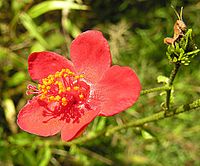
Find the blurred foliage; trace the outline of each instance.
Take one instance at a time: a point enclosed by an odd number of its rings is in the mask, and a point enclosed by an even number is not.
[[[188,27],[193,29],[193,34],[196,35],[195,41],[200,47],[200,14],[199,16],[200,4],[198,0],[185,0],[181,1],[177,0],[160,0],[156,1],[148,0],[103,0],[105,1],[97,0],[93,1],[87,0],[44,1],[40,0],[0,0],[0,120],[0,165],[23,165],[38,166],[53,165],[57,166],[72,165],[152,165],[160,166],[183,165],[187,166],[200,165],[200,135],[199,112],[185,113],[173,118],[161,121],[135,128],[130,128],[116,133],[111,137],[99,137],[99,139],[79,145],[66,146],[59,144],[60,140],[59,136],[48,138],[43,138],[20,131],[15,122],[17,113],[23,106],[30,97],[25,95],[26,87],[31,80],[27,72],[27,57],[32,51],[50,50],[69,57],[69,46],[74,37],[83,31],[89,29],[97,29],[103,32],[106,37],[109,41],[113,58],[113,63],[131,66],[137,73],[144,89],[160,86],[155,79],[160,75],[166,79],[172,68],[171,62],[169,63],[165,54],[167,47],[163,42],[163,39],[168,36],[173,36],[173,25],[177,18],[173,10],[170,6],[172,5],[178,10],[184,5],[184,21]],[[110,118],[98,117],[91,124],[85,134],[94,134],[100,131],[108,125],[116,126],[153,113],[161,109],[160,105],[165,98],[158,93],[154,93],[144,96],[142,96],[135,106],[120,114]],[[175,105],[187,103],[199,97],[200,91],[199,56],[195,56],[191,61],[190,66],[183,66],[175,81],[174,89]]]

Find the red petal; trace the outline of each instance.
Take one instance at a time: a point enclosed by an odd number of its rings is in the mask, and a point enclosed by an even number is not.
[[[19,113],[17,122],[19,126],[22,130],[27,131],[27,132],[42,136],[50,136],[54,135],[60,131],[64,124],[64,123],[61,119],[60,121],[60,117],[53,114],[50,107],[55,107],[55,105],[47,105],[42,101],[35,97],[25,105]]]
[[[43,51],[45,52],[35,52],[29,55],[28,62],[29,67],[28,68],[30,75],[33,80],[39,80],[46,77],[50,74],[54,74],[56,71],[60,71],[61,69],[66,68],[71,69],[69,70],[74,71],[73,66],[73,64],[68,60],[62,56],[57,54],[53,52],[49,52]]]
[[[105,74],[101,80],[97,84],[96,88],[96,92],[97,98],[99,98],[100,111],[99,115],[107,116],[111,116],[125,110],[134,104],[138,98],[140,93],[141,87],[139,80],[137,76],[132,69],[128,67],[112,66]]]
[[[76,70],[79,74],[84,73],[87,79],[88,80],[94,83],[98,81],[102,76],[106,70],[108,70],[111,64],[111,58],[109,46],[106,40],[103,36],[101,32],[93,30],[92,30],[84,32],[80,35],[72,42],[70,50],[71,56],[70,54],[73,63],[76,69]]]
[[[87,110],[89,111],[85,111],[84,115],[80,118],[78,124],[77,122],[75,123],[66,123],[64,127],[62,128],[61,132],[61,136],[62,140],[67,141],[69,141],[77,137],[82,134],[82,133],[90,122],[97,116],[99,111],[95,110],[97,111],[91,110]]]

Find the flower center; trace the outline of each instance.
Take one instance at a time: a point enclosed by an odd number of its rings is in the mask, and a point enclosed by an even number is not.
[[[83,81],[84,75],[76,75],[68,69],[62,69],[61,71],[57,71],[54,75],[50,75],[47,77],[42,79],[41,83],[38,86],[40,93],[40,98],[41,100],[45,100],[48,102],[58,102],[63,106],[71,105],[74,104],[79,103],[79,104],[86,100],[86,98],[88,98],[90,87]]]
[[[35,86],[29,85],[28,85],[27,89],[27,94],[38,94],[40,100],[45,101],[45,103],[52,103],[52,105],[56,106],[53,110],[55,111],[51,112],[52,116],[61,116],[61,118],[67,120],[65,121],[70,122],[70,120],[73,120],[73,122],[78,122],[80,117],[83,115],[85,110],[90,110],[90,106],[87,102],[88,97],[89,99],[90,91],[90,87],[84,80],[84,75],[77,75],[73,72],[68,69],[63,69],[60,71],[58,71],[54,74],[52,74],[47,77],[42,79],[38,85],[38,90]],[[49,113],[44,113],[47,115],[48,114],[50,117]]]

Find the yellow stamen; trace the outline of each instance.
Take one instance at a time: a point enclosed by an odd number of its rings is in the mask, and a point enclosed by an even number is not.
[[[50,96],[49,98],[52,102],[54,100],[54,96]]]
[[[69,91],[72,89],[69,87],[67,87],[66,90]]]
[[[76,80],[80,78],[78,75],[73,78],[76,79]]]
[[[42,89],[46,89],[44,88],[47,86],[43,85],[41,87]]]
[[[48,86],[46,88],[47,90],[51,90],[49,89],[52,87]]]
[[[78,76],[81,78],[84,78],[84,75],[82,74]]]
[[[78,86],[74,86],[73,89],[77,91],[78,89],[79,91],[79,87]]]
[[[43,93],[40,97],[41,101],[42,100],[46,98],[44,94]]]
[[[61,98],[58,94],[55,98],[56,101],[59,101]]]
[[[83,99],[84,97],[83,93],[82,95],[81,93],[79,96],[80,99]]]
[[[66,71],[66,69],[62,69],[61,71],[62,73]]]
[[[62,99],[62,105],[65,106],[67,105],[67,100],[64,96]]]
[[[62,69],[61,71],[57,71],[55,74],[51,74],[45,78],[42,79],[40,84],[38,84],[38,88],[40,92],[40,99],[44,100],[44,99],[48,101],[49,102],[58,102],[62,104],[64,106],[66,106],[68,103],[69,102],[66,96],[71,95],[77,95],[78,92],[78,96],[81,100],[84,99],[84,95],[81,90],[82,87],[79,87],[78,84],[79,82],[77,81],[81,78],[85,78],[83,74],[77,75],[75,75],[75,73],[68,69]],[[67,79],[63,78],[65,77],[70,77]],[[72,94],[70,92],[72,89]]]

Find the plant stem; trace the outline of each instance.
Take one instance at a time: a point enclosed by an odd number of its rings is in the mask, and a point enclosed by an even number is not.
[[[176,63],[173,70],[172,71],[170,75],[169,80],[168,86],[171,87],[172,87],[173,83],[173,82],[180,67],[180,63]],[[170,103],[171,93],[171,89],[170,89],[165,92],[167,92],[166,97],[166,110],[169,110],[170,108]]]
[[[113,128],[108,130],[106,133],[108,135],[112,134],[117,131],[123,129],[131,127],[141,126],[147,123],[152,122],[166,118],[174,116],[175,114],[179,114],[187,111],[193,110],[199,108],[200,108],[200,99],[197,100],[193,102],[194,103],[179,106],[178,108],[173,111],[172,111],[165,113],[165,111],[162,111],[149,116],[141,119],[135,120],[137,121],[130,122],[121,126],[113,127]]]
[[[149,116],[124,124],[123,125],[109,128],[107,128],[97,133],[93,134],[87,134],[87,135],[69,142],[53,141],[49,142],[50,145],[61,145],[70,146],[76,144],[83,144],[87,142],[89,142],[98,138],[101,136],[108,136],[113,134],[118,131],[132,127],[142,126],[147,123],[156,121],[170,117],[174,116],[174,115],[182,113],[188,111],[194,110],[198,108],[200,108],[200,99],[199,99],[197,100],[196,100],[190,104],[182,105],[180,106],[176,109],[172,111],[167,112],[163,111],[159,112]]]
[[[140,95],[144,95],[150,93],[164,90],[171,90],[171,87],[169,86],[162,86],[164,87],[159,87],[150,89],[144,90],[141,91]]]

